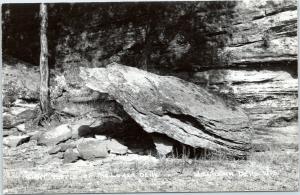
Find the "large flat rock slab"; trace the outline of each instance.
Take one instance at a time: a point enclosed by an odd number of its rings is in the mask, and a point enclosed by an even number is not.
[[[216,152],[220,152],[235,156],[246,156],[250,146],[252,130],[251,130],[248,117],[240,107],[236,106],[228,106],[221,98],[209,93],[201,87],[178,78],[170,76],[161,76],[135,68],[113,63],[104,68],[82,68],[80,75],[85,82],[87,87],[99,92],[108,94],[121,104],[126,112],[148,133],[157,133],[164,134],[173,139],[196,148],[205,148]]]

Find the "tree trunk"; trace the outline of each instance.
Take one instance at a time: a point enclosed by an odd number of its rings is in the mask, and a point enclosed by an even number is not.
[[[149,67],[148,68],[149,64],[150,59],[149,61],[151,50],[151,33],[152,27],[152,23],[150,20],[148,27],[147,25],[146,30],[144,44],[144,48],[143,48],[141,57],[140,64],[142,70],[146,70],[147,71]]]
[[[144,49],[143,49],[140,63],[141,67],[142,70],[146,70],[146,71],[148,70],[149,60],[149,54],[150,52],[148,51],[152,48],[149,47],[151,46],[150,43],[146,43]]]
[[[50,110],[49,86],[49,77],[48,56],[48,47],[46,31],[47,31],[47,6],[43,3],[41,3],[40,6],[41,27],[40,32],[40,42],[41,46],[40,61],[40,103],[41,109],[43,114],[49,114]]]

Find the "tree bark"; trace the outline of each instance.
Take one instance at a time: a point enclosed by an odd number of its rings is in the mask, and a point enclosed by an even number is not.
[[[40,103],[41,109],[43,114],[49,114],[50,110],[50,106],[49,87],[49,77],[48,56],[48,47],[46,31],[47,31],[47,22],[48,24],[47,17],[47,5],[41,2],[40,7],[41,26],[40,33],[40,42],[41,46],[40,61]]]
[[[149,67],[151,50],[152,49],[151,46],[152,46],[151,42],[153,27],[152,20],[150,20],[148,25],[146,26],[146,30],[144,42],[144,47],[142,51],[141,59],[140,63],[141,67],[142,70],[146,70],[147,71]]]

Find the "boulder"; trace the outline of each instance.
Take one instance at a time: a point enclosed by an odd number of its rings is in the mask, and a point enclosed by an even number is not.
[[[29,141],[30,140],[30,136],[26,135],[21,135],[23,136],[10,136],[3,138],[3,144],[6,146],[12,147],[16,147],[20,145]]]
[[[16,116],[10,115],[12,114],[5,113],[1,116],[3,116],[3,128],[11,128],[17,125],[15,125],[16,121]]]
[[[64,153],[63,152],[59,152],[53,155],[53,156],[57,158],[62,159],[64,158]]]
[[[93,138],[85,138],[87,139],[82,139],[82,140],[77,146],[77,147],[79,154],[80,157],[86,160],[92,160],[96,158],[103,158],[107,157],[108,154],[107,145],[106,143],[100,141]]]
[[[18,99],[14,102],[14,106],[16,106],[26,108],[31,109],[33,110],[37,108],[37,106],[40,106],[36,103],[30,103],[20,99]]]
[[[35,110],[25,109],[26,110],[21,109],[23,110],[18,110],[18,111],[14,113],[17,114],[16,116],[12,114],[8,114],[8,113],[3,114],[3,127],[6,128],[11,128],[15,127],[20,124],[24,123],[28,121],[36,118],[36,114],[37,114]]]
[[[106,145],[107,143],[107,149],[111,152],[109,153],[115,154],[119,154],[123,155],[127,153],[128,151],[128,147],[123,145],[124,144],[119,143],[117,140],[113,139],[105,141]]]
[[[4,104],[2,108],[3,109],[3,113],[9,112],[9,108],[7,106],[6,108]]]
[[[77,124],[75,124],[70,126],[72,131],[72,139],[78,139],[79,137],[78,129],[83,125]]]
[[[60,144],[60,151],[64,152],[65,151],[68,149],[76,148],[76,144],[73,142],[69,143],[64,143]]]
[[[39,137],[38,142],[39,145],[55,145],[63,141],[70,139],[72,136],[72,131],[69,126],[68,124],[63,124],[49,131],[45,132]]]
[[[67,149],[65,153],[64,154],[63,159],[63,163],[69,163],[76,162],[79,158],[79,154],[77,150],[78,149]]]
[[[16,128],[20,131],[24,133],[26,132],[25,124],[19,124],[21,125],[17,125]]]
[[[113,63],[104,68],[81,68],[80,76],[88,87],[101,93],[106,93],[113,97],[136,122],[148,133],[156,133],[165,135],[184,144],[189,145],[195,148],[204,148],[212,151],[225,153],[230,156],[240,157],[244,158],[248,153],[251,147],[251,141],[252,129],[247,115],[239,106],[228,106],[223,99],[210,93],[202,87],[175,77],[169,76],[161,76],[131,67],[126,66]]]
[[[20,112],[17,116],[18,120],[22,120],[26,121],[28,120],[35,119],[37,115],[38,110],[30,109],[25,109],[24,111]]]
[[[28,110],[28,108],[22,107],[10,107],[10,113],[16,116],[27,110]]]
[[[14,135],[14,136],[22,134],[17,130],[19,129],[16,128],[12,128],[8,129],[3,129],[2,133],[3,137]]]
[[[167,139],[161,136],[158,136],[152,135],[152,137],[157,153],[160,157],[165,157],[172,152],[173,148],[173,143]]]

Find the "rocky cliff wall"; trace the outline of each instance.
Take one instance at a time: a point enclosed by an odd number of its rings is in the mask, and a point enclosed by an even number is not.
[[[256,142],[278,143],[279,137],[285,136],[292,140],[297,140],[297,128],[292,128],[293,124],[297,123],[298,115],[298,101],[297,52],[298,45],[297,38],[297,13],[295,1],[278,1],[274,2],[270,1],[266,2],[262,1],[254,4],[243,1],[235,7],[237,11],[236,19],[231,28],[232,32],[232,38],[228,41],[226,46],[222,48],[221,55],[230,56],[226,59],[229,67],[223,67],[217,70],[212,70],[196,73],[195,72],[193,80],[211,84],[220,91],[227,93],[232,93],[241,104],[248,112],[256,131]],[[280,129],[277,132],[270,129]]]
[[[94,8],[91,12],[77,16],[73,14],[74,21],[64,25],[71,33],[60,39],[57,50],[60,57],[57,63],[63,63],[75,61],[94,66],[103,66],[111,62],[115,62],[139,66],[144,54],[148,52],[148,68],[162,69],[166,67],[176,69],[180,68],[195,72],[198,68],[247,66],[250,64],[254,66],[278,66],[282,62],[296,67],[297,53],[297,4],[295,0],[268,1],[250,2],[245,1],[233,2],[185,3],[174,4],[170,3],[164,3],[156,4],[147,9],[142,5],[131,6],[135,12],[130,12],[130,5],[105,5]],[[95,16],[91,19],[87,20],[91,13]],[[144,21],[143,18],[149,17],[149,21]],[[84,28],[77,28],[84,23]],[[155,21],[155,13],[159,20]],[[152,20],[157,23],[150,24]],[[155,8],[160,11],[151,10]],[[103,14],[98,13],[103,10]]]
[[[297,10],[296,1],[267,1],[251,2],[243,1],[235,6],[236,13],[236,17],[234,20],[233,25],[229,27],[232,33],[231,38],[223,49],[220,55],[225,55],[229,56],[229,64],[240,64],[242,65],[252,63],[262,63],[271,62],[271,67],[274,62],[294,62],[297,58]]]

